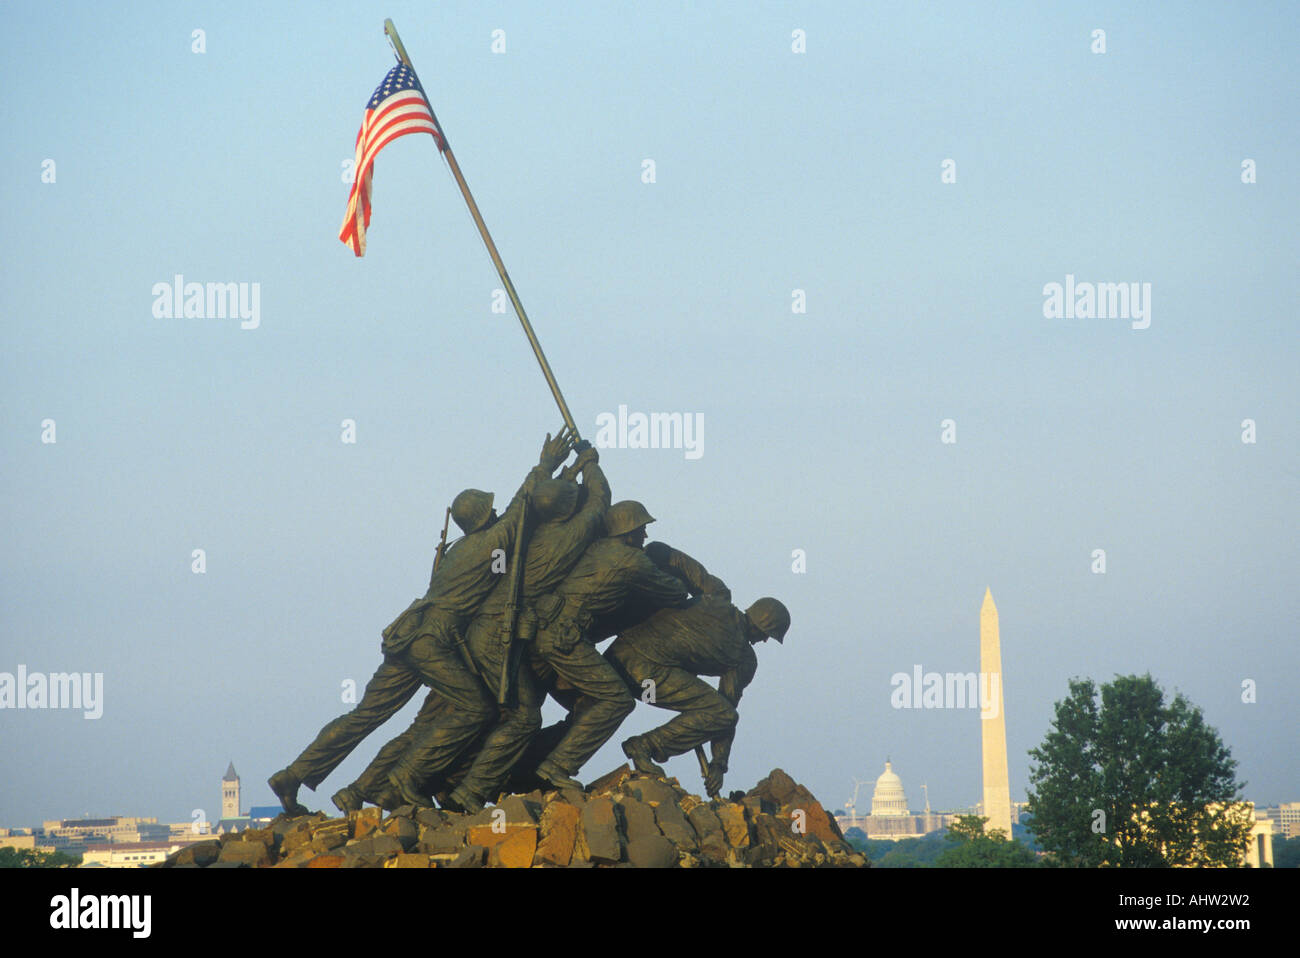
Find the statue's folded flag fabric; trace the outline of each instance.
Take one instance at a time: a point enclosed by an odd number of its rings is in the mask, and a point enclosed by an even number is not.
[[[364,255],[366,244],[366,230],[370,224],[373,166],[375,158],[381,149],[397,138],[412,133],[430,133],[441,151],[445,145],[416,76],[408,66],[399,63],[387,75],[369,100],[356,142],[353,185],[349,196],[347,213],[339,235],[341,241],[351,246],[357,257]]]

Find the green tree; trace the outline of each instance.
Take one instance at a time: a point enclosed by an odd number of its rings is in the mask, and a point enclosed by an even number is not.
[[[1010,840],[1003,829],[985,830],[986,817],[970,815],[958,817],[948,828],[944,837],[949,844],[936,863],[940,867],[968,868],[973,867],[1032,867],[1036,865],[1035,854],[1018,841]]]
[[[81,863],[81,855],[72,856],[61,852],[44,852],[31,849],[16,849],[7,847],[0,849],[0,868],[49,868],[74,866]]]
[[[1054,724],[1041,746],[1031,750],[1029,809],[1037,842],[1061,864],[1080,867],[1236,866],[1249,838],[1250,814],[1240,799],[1241,785],[1235,779],[1236,763],[1215,729],[1205,724],[1202,713],[1179,694],[1166,706],[1164,694],[1150,675],[1119,677],[1097,690],[1092,680],[1071,680],[1069,698],[1057,703]]]
[[[1295,868],[1300,867],[1300,836],[1289,838],[1274,836],[1273,845],[1274,868]]]

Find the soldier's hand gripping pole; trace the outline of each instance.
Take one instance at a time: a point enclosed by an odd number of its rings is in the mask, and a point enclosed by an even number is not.
[[[425,99],[438,134],[441,151],[467,203],[469,210],[518,317],[564,421],[572,433],[575,441],[580,440],[579,432],[516,291],[465,180],[444,132],[422,87],[419,83],[417,74],[416,81],[422,95]],[[415,70],[391,19],[386,19],[384,29],[398,59],[415,74]]]
[[[525,494],[522,502],[507,585],[507,600],[500,638],[502,646],[502,659],[497,698],[498,705],[505,705],[510,697],[513,674],[512,664],[514,639],[519,620],[519,607],[522,585],[527,518],[529,509],[529,497]]]

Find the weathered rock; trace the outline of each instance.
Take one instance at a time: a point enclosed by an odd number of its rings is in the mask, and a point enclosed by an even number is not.
[[[828,814],[816,799],[799,800],[798,805],[787,805],[780,810],[781,817],[792,824],[801,822],[806,835],[818,837],[829,846],[843,847],[847,852],[848,847],[833,817]]]
[[[470,844],[477,844],[490,848],[502,842],[519,830],[536,831],[538,807],[521,796],[513,795],[503,800],[499,805],[475,815],[470,821],[474,823],[468,829],[465,840]]]
[[[679,806],[672,802],[664,802],[654,806],[656,822],[661,832],[681,850],[693,852],[698,850],[699,844],[696,833]]]
[[[776,803],[762,796],[756,795],[748,795],[740,802],[750,809],[752,815],[763,814],[774,814],[779,811],[780,806]]]
[[[278,868],[292,868],[305,867],[308,862],[317,857],[317,853],[311,848],[309,843],[300,847],[277,862],[271,867]]]
[[[564,801],[552,801],[543,811],[541,821],[541,838],[538,844],[535,856],[535,861],[564,867],[568,866],[572,859],[578,834],[581,814],[578,808]]]
[[[353,824],[353,838],[360,839],[365,838],[379,826],[382,813],[380,809],[375,807],[368,807],[356,812],[349,813],[349,819]]]
[[[256,841],[233,841],[226,843],[222,846],[218,863],[236,863],[243,864],[249,867],[259,867],[271,864],[271,855],[266,845]]]
[[[175,864],[180,865],[193,864],[203,866],[209,865],[218,860],[220,856],[222,846],[220,842],[216,840],[195,843],[180,849],[175,856]]]
[[[457,828],[453,825],[443,825],[435,828],[427,828],[422,829],[416,848],[422,853],[431,854],[449,854],[453,856],[458,855],[465,844],[464,837],[466,831],[462,828]]]
[[[309,844],[310,849],[319,853],[327,853],[346,845],[348,840],[346,832],[329,832],[314,836]]]
[[[419,809],[415,817],[415,821],[422,826],[432,828],[437,828],[447,823],[453,817],[446,812],[440,809],[429,808]]]
[[[346,819],[338,819],[325,822],[311,829],[312,838],[310,844],[313,849],[321,853],[325,853],[342,846],[348,841],[352,833],[351,823]]]
[[[796,799],[811,798],[811,794],[800,786],[786,773],[782,769],[776,768],[758,783],[746,795],[766,798],[779,808]]]
[[[380,830],[382,834],[396,839],[401,845],[403,851],[410,851],[419,839],[419,827],[411,818],[394,816],[382,825]]]
[[[679,796],[669,784],[663,780],[656,777],[634,775],[625,786],[625,791],[634,797],[652,806],[666,805],[676,805],[679,800]]]
[[[449,867],[456,868],[475,868],[483,866],[487,850],[480,846],[471,845],[463,848],[457,856],[449,863]]]
[[[707,858],[718,861],[726,861],[728,852],[726,833],[720,818],[710,805],[701,803],[695,806],[688,814],[688,821],[697,833],[701,853]]]
[[[655,818],[654,809],[649,805],[630,796],[624,796],[617,801],[622,810],[624,819],[624,831],[628,843],[641,838],[662,837]]]
[[[537,846],[537,829],[522,827],[512,830],[505,840],[490,848],[488,862],[490,866],[513,868],[531,868]]]
[[[380,834],[374,834],[370,840],[373,854],[379,857],[384,858],[403,853],[405,850],[401,841],[392,835]]]
[[[363,839],[354,839],[341,849],[343,857],[348,860],[365,857],[368,858],[375,857],[375,853],[373,839],[367,838]]]
[[[778,768],[748,793],[733,792],[736,799],[706,801],[685,791],[676,780],[633,773],[626,764],[595,781],[589,794],[571,789],[502,796],[498,804],[471,815],[405,805],[386,817],[372,807],[332,820],[320,813],[291,819],[280,816],[267,827],[229,834],[185,847],[154,867],[363,867],[643,867],[869,867],[869,862],[845,843],[833,819],[810,793]]]
[[[515,825],[503,823],[489,825],[479,825],[471,827],[466,834],[466,840],[468,844],[480,845],[487,848],[491,848],[505,841],[513,835],[521,831],[527,831],[535,834],[537,829],[536,825]]]
[[[607,795],[623,784],[632,774],[630,766],[626,763],[593,781],[586,790],[589,796],[596,796]]]
[[[784,839],[794,839],[794,834],[788,826],[769,813],[760,813],[753,817],[753,833],[754,843],[758,845],[765,845],[779,848]]]
[[[497,805],[488,807],[484,811],[488,816],[491,823],[503,823],[507,825],[536,825],[542,804],[520,795],[510,795],[503,798]]]
[[[598,797],[587,802],[582,808],[579,850],[582,857],[595,863],[616,863],[622,859],[623,842],[618,829],[618,821],[613,801],[606,797]]]
[[[313,838],[313,832],[307,828],[303,828],[284,835],[280,848],[281,855],[290,856],[300,849],[308,849]]]
[[[569,788],[565,788],[556,793],[552,793],[572,805],[579,808],[586,803],[588,797],[586,793],[579,789]]]
[[[678,862],[678,852],[672,842],[660,835],[629,838],[627,849],[628,862],[639,868],[666,868],[675,867]]]
[[[314,826],[326,820],[326,816],[322,811],[307,815],[290,818],[282,814],[273,820],[269,827],[274,834],[281,836],[281,848],[283,848],[283,842],[291,835],[309,831]]]
[[[385,862],[385,867],[396,868],[427,868],[431,867],[430,856],[421,854],[401,853]]]
[[[732,848],[738,849],[749,847],[751,842],[749,824],[746,817],[746,808],[739,803],[723,802],[718,805],[716,812],[726,836],[727,844]]]
[[[707,805],[706,801],[698,796],[690,795],[685,795],[678,803],[683,813],[688,816],[693,812],[695,808],[701,805]]]
[[[531,792],[519,796],[525,803],[533,808],[535,815],[546,804],[546,794],[540,789],[536,789]]]

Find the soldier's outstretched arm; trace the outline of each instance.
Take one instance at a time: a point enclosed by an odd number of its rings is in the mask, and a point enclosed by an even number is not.
[[[538,465],[530,471],[505,510],[501,511],[499,525],[507,526],[516,521],[525,496],[531,494],[539,482],[549,479],[559,465],[568,456],[573,444],[572,436],[565,426],[554,438],[548,433],[541,452]]]
[[[681,607],[689,604],[689,599],[684,585],[682,581],[664,571],[647,556],[644,550],[628,550],[630,554],[628,561],[631,565],[631,572],[629,598],[634,596],[649,601],[655,608],[670,607]]]
[[[746,647],[747,654],[738,666],[725,672],[719,679],[718,691],[733,707],[737,707],[744,690],[756,675],[757,659],[752,648]],[[718,785],[720,789],[720,776],[727,771],[729,756],[735,735],[735,726],[730,730],[712,741],[711,746],[712,761],[710,765],[711,772],[716,771],[719,776]]]
[[[579,455],[580,462],[583,457],[590,456],[582,467],[582,480],[587,492],[587,502],[584,506],[584,510],[598,511],[602,518],[612,503],[611,491],[606,477],[598,462],[598,455],[594,448]]]
[[[757,665],[757,657],[752,647],[746,647],[744,656],[739,665],[727,671],[719,678],[718,691],[733,707],[737,707],[744,690],[752,681],[756,673]]]
[[[731,595],[730,590],[722,580],[708,572],[702,563],[690,556],[661,542],[653,542],[646,545],[643,550],[658,568],[680,580],[694,596],[709,595],[730,601]]]
[[[556,435],[554,440],[548,432],[539,460],[539,467],[547,469],[547,477],[551,476],[560,465],[568,456],[574,445],[573,435],[566,425]]]

